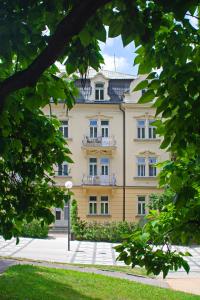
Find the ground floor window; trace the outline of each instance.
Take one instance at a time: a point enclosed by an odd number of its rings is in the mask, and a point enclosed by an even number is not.
[[[56,214],[55,219],[57,220],[61,220],[61,211],[56,210]]]
[[[109,200],[108,196],[104,196],[106,195],[98,197],[96,196],[89,196],[89,214],[92,215],[108,215],[109,213]]]
[[[137,205],[138,215],[141,215],[142,216],[146,214],[146,207],[145,209],[146,203],[145,203],[146,201],[145,196],[138,196],[138,200]]]
[[[97,213],[97,197],[95,196],[90,196],[89,199],[89,214],[92,215],[96,215]]]
[[[101,214],[103,215],[107,215],[108,213],[108,196],[101,196]]]

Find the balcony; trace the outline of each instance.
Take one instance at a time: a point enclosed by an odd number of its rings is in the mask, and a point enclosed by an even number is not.
[[[84,175],[82,181],[82,185],[91,186],[116,186],[116,178],[114,174],[111,176],[107,175],[91,176]]]
[[[113,150],[117,149],[116,148],[116,141],[113,136],[109,137],[103,137],[91,138],[87,136],[85,136],[82,142],[83,146],[82,146],[85,151],[86,149],[86,152],[93,153],[102,153],[112,154]]]

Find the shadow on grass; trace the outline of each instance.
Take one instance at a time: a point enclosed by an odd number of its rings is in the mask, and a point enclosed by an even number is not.
[[[65,300],[100,300],[100,298],[92,297],[87,295],[87,289],[83,290],[83,293],[76,290],[71,286],[74,284],[78,284],[79,282],[78,276],[75,276],[74,280],[69,283],[67,274],[60,272],[55,276],[55,270],[48,269],[44,267],[38,267],[27,265],[17,265],[9,268],[6,273],[2,274],[0,277],[0,299],[3,300],[26,300]],[[81,286],[81,280],[80,283]]]

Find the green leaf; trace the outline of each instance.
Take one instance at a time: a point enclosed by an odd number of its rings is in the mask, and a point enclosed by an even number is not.
[[[95,35],[97,39],[101,41],[102,42],[106,42],[106,36],[107,36],[105,27],[103,26],[102,25],[101,29],[98,30]]]
[[[181,189],[182,185],[182,179],[178,176],[176,174],[172,174],[170,180],[170,184],[173,190],[174,189],[175,191],[179,191]]]
[[[141,90],[147,87],[148,85],[148,80],[144,80],[138,84],[134,89],[133,91],[136,91]]]
[[[190,267],[187,261],[183,260],[182,263],[182,265],[184,269],[188,274],[190,270]]]
[[[79,34],[79,35],[81,42],[84,46],[88,46],[90,44],[92,36],[91,38],[91,36],[87,29],[82,30]]]
[[[154,91],[152,90],[147,90],[144,95],[141,96],[138,102],[138,103],[142,104],[144,103],[148,103],[152,101],[155,97]]]

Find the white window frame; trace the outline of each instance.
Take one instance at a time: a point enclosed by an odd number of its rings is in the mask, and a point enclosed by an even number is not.
[[[157,159],[154,155],[154,157],[148,157],[148,167],[149,177],[156,177],[157,175],[157,167],[154,165],[157,163]],[[149,174],[152,172],[153,175]]]
[[[100,211],[101,215],[109,215],[109,197],[107,195],[103,195],[101,196],[100,197]],[[107,199],[102,199],[105,198]]]
[[[64,138],[69,138],[69,124],[68,120],[64,121],[60,121],[61,125],[59,128],[59,129],[61,132]]]
[[[109,120],[100,120],[101,132],[101,137],[104,138],[108,138],[109,136]]]
[[[146,135],[146,120],[144,119],[139,119],[141,120],[137,120],[137,138],[140,139],[145,139]],[[140,122],[144,122],[144,125],[141,125]]]
[[[156,133],[156,126],[151,125],[154,121],[155,123],[155,119],[150,119],[148,118],[144,119],[140,118],[142,119],[137,119],[137,139],[144,140],[155,140],[157,138]]]
[[[89,215],[97,215],[97,196],[89,196]],[[94,199],[92,201],[92,198],[96,198]]]
[[[146,214],[146,196],[142,195],[138,195],[137,198],[137,215],[140,216],[145,216]]]
[[[104,83],[102,82],[96,82],[95,85],[95,101],[102,101],[106,99],[104,99],[105,97],[105,90]]]
[[[89,137],[92,139],[94,139],[98,137],[98,120],[94,119],[90,119],[89,122]],[[96,123],[97,124],[92,124],[92,123]]]
[[[57,166],[58,168],[57,175],[60,176],[69,176],[69,167],[67,162],[63,162],[62,164],[58,164]],[[67,172],[64,171],[67,170]]]
[[[151,140],[156,139],[156,127],[150,124],[152,123],[156,120],[148,120],[148,139],[153,139]]]
[[[96,157],[90,157],[89,160],[89,172],[89,176],[95,176],[93,177],[97,176],[98,172],[98,161]],[[96,161],[91,161],[93,158],[93,160],[95,159]],[[96,172],[95,169],[95,165],[96,167]],[[92,166],[92,170],[90,167]],[[90,172],[91,170],[93,171],[91,172]]]
[[[146,157],[137,157],[137,176],[140,177],[145,177],[146,175]],[[143,163],[139,161],[143,160],[145,161]]]
[[[109,169],[110,163],[110,159],[107,157],[100,157],[100,161],[101,175],[105,176],[109,176],[110,171]]]

